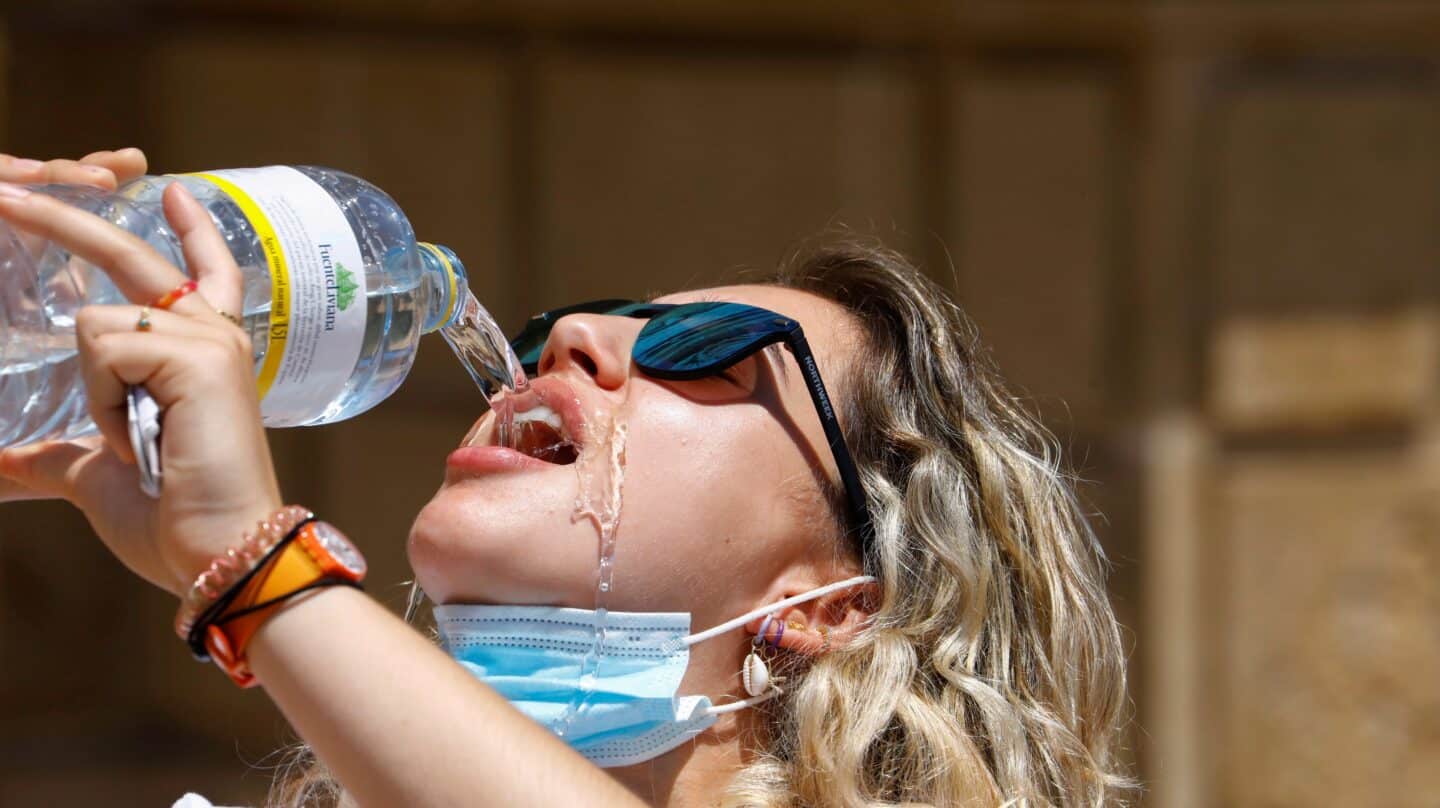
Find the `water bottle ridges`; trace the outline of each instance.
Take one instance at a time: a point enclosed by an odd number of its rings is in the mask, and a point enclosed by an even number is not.
[[[363,412],[393,393],[411,368],[420,336],[453,320],[468,292],[464,268],[449,250],[418,246],[406,216],[389,196],[368,182],[339,171],[312,167],[274,167],[193,175],[143,177],[114,192],[71,186],[42,186],[34,188],[96,214],[143,239],[167,259],[184,268],[178,241],[161,214],[160,196],[170,183],[182,182],[211,214],[244,275],[243,327],[251,335],[265,421],[270,426],[307,425],[337,421]],[[0,447],[93,433],[80,381],[74,335],[74,316],[83,305],[127,302],[103,272],[51,244],[37,243],[0,226]],[[285,245],[280,263],[264,248],[267,242]],[[275,299],[283,302],[278,318],[271,313]]]

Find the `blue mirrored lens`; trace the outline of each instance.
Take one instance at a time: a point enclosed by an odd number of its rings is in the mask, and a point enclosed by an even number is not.
[[[632,354],[642,368],[654,372],[680,374],[696,374],[718,370],[733,364],[764,345],[779,340],[795,325],[793,321],[762,309],[735,303],[699,303],[681,306],[651,319],[642,330]]]

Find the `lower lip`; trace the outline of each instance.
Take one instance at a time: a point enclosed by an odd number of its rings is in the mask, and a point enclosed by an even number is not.
[[[447,471],[466,476],[512,471],[537,470],[552,468],[556,466],[505,447],[497,446],[460,447],[448,456],[446,461]]]

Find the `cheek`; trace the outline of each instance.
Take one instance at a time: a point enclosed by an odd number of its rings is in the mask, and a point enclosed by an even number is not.
[[[616,598],[628,592],[640,594],[656,604],[645,607],[690,611],[700,602],[712,601],[715,592],[747,588],[740,579],[747,570],[760,574],[771,567],[766,558],[784,553],[796,527],[793,510],[785,500],[785,477],[795,474],[798,455],[781,430],[769,428],[774,418],[761,407],[742,405],[700,407],[687,402],[679,411],[649,408],[643,430],[633,423],[628,448],[623,510],[616,542]]]
[[[628,431],[620,518],[615,538],[615,589],[608,608],[625,611],[696,611],[706,603],[728,610],[727,600],[752,596],[764,577],[792,553],[803,531],[792,490],[810,472],[802,455],[771,412],[756,404],[701,405],[661,389],[630,401],[621,414]],[[442,489],[416,518],[407,544],[410,561],[420,586],[435,601],[594,606],[598,535],[592,520],[574,518],[578,483],[575,466],[532,473],[519,473],[467,481]]]

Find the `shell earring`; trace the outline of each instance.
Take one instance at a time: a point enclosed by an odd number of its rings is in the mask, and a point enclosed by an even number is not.
[[[767,663],[759,652],[765,643],[764,638],[773,620],[773,616],[767,616],[762,623],[759,631],[752,641],[752,649],[745,659],[742,669],[742,681],[746,692],[753,697],[761,695],[769,689],[771,682],[770,672]]]
[[[752,697],[760,695],[768,690],[770,685],[770,674],[767,663],[758,653],[758,647],[747,655],[742,672],[742,678],[745,691]]]

